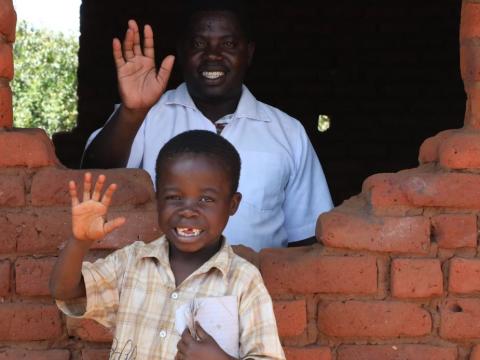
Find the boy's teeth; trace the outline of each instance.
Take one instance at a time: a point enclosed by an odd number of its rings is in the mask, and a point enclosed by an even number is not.
[[[176,228],[177,232],[180,236],[190,237],[197,236],[201,233],[201,231],[200,229],[192,228]]]
[[[224,72],[220,71],[205,71],[201,73],[205,78],[210,79],[216,79],[224,75]]]

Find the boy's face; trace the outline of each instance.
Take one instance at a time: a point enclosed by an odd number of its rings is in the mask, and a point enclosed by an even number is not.
[[[231,193],[231,181],[226,172],[216,160],[203,155],[184,154],[165,161],[161,169],[157,186],[157,202],[159,226],[171,244],[178,250],[184,252],[194,252],[213,245],[218,242],[230,216],[236,212],[241,198],[240,193]]]
[[[241,94],[242,83],[254,52],[254,43],[248,42],[236,17],[233,13],[226,11],[203,11],[192,16],[188,33],[181,49],[184,78],[187,84],[189,92],[194,99],[199,99],[206,102],[210,101],[227,100],[237,97]]]

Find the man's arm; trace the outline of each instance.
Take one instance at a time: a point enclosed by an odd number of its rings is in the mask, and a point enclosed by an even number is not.
[[[134,20],[129,20],[123,44],[116,37],[113,41],[113,55],[116,67],[119,91],[122,105],[113,115],[111,119],[88,147],[84,155],[81,166],[83,168],[101,168],[122,167],[126,166],[134,138],[150,108],[157,102],[165,91],[175,58],[171,54],[163,60],[158,73],[155,68],[155,62],[153,32],[149,25],[145,25],[143,49],[140,43],[140,35],[138,27]]]
[[[53,297],[60,300],[66,300],[85,296],[85,286],[81,272],[82,263],[84,258],[92,244],[97,240],[104,238],[108,233],[119,227],[125,222],[125,218],[121,217],[106,222],[105,217],[110,204],[112,195],[116,189],[116,185],[112,184],[108,187],[103,196],[100,195],[105,181],[105,175],[100,175],[94,187],[93,194],[91,191],[92,177],[90,173],[86,173],[84,178],[83,199],[83,203],[78,200],[76,184],[72,181],[69,184],[69,191],[72,202],[72,226],[73,238],[68,241],[66,246],[62,251],[54,267],[50,280],[50,290]]]

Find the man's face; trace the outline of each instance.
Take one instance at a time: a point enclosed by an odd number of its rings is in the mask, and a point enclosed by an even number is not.
[[[231,187],[231,180],[218,161],[203,155],[186,154],[176,156],[172,159],[166,160],[162,168],[157,186],[157,203],[159,226],[166,236],[170,244],[180,251],[190,253],[199,251],[217,244],[230,216],[236,212],[241,198],[239,193],[232,194]]]
[[[243,81],[254,51],[254,43],[248,42],[235,15],[227,11],[207,11],[194,14],[190,22],[190,26],[181,49],[182,55],[183,73],[189,92],[194,100],[200,100],[209,103],[233,99],[240,96]]]

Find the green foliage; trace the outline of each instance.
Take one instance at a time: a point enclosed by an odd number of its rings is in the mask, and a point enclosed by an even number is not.
[[[76,90],[77,86],[78,46],[78,40],[74,37],[42,29],[35,29],[29,26],[25,21],[18,23],[16,40],[14,47],[15,76],[12,83],[13,97],[14,127],[29,127],[42,128],[50,135],[55,132],[70,129],[76,124],[77,108],[77,97]]]

